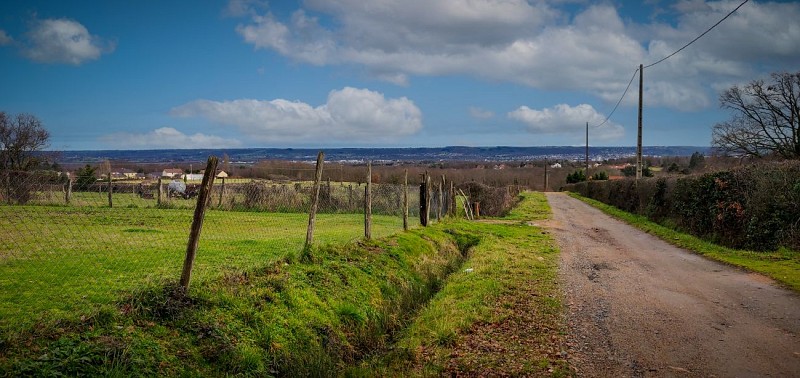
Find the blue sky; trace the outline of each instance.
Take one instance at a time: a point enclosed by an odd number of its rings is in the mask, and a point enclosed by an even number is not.
[[[657,0],[633,1],[527,0],[331,0],[275,1],[236,0],[139,2],[119,1],[5,1],[0,6],[0,111],[38,115],[51,133],[51,150],[270,147],[307,147],[530,146],[583,144],[585,123],[589,121],[591,145],[623,146],[636,144],[638,77],[610,121],[597,128],[617,102],[639,64],[650,64],[673,52],[719,20],[742,1]],[[712,125],[730,117],[717,103],[720,90],[768,76],[769,72],[800,69],[800,3],[750,1],[729,19],[683,52],[644,71],[644,145],[710,145]]]

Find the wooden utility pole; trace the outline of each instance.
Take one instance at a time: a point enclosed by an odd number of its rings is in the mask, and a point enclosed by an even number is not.
[[[586,170],[585,174],[587,182],[589,179],[589,125],[587,121],[586,123],[586,133],[585,131],[586,136],[585,157]]]
[[[548,191],[549,184],[548,169],[548,163],[547,159],[545,159],[544,170],[544,187],[543,191],[546,192]]]
[[[216,156],[210,156],[207,163],[206,170],[200,189],[195,209],[193,221],[187,245],[186,255],[180,280],[180,286],[183,288],[184,292],[188,290],[194,262],[196,255],[203,223],[205,211],[209,204],[211,199],[210,195],[218,160]]]
[[[367,166],[367,178],[365,190],[365,238],[370,241],[371,237],[371,226],[372,222],[371,215],[372,198],[371,193],[372,174],[371,167],[371,160]]]
[[[309,217],[305,247],[306,249],[312,245],[316,214],[319,200],[319,194],[322,176],[322,172],[324,161],[324,152],[320,151],[318,154],[316,169],[315,174],[315,179],[312,190],[312,202]]]
[[[641,179],[642,175],[642,121],[643,99],[643,66],[644,65],[640,64],[639,71],[639,91],[638,114],[638,125],[637,148],[637,155],[636,176],[636,180]]]
[[[406,168],[404,171],[403,201],[403,226],[404,232],[408,230],[409,203],[408,192],[408,171]]]

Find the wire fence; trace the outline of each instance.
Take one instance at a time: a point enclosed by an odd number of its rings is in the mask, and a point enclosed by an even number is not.
[[[181,273],[201,181],[176,176],[150,179],[108,178],[108,174],[89,180],[63,172],[43,171],[21,172],[0,170],[0,332],[28,329],[41,321],[78,318],[105,304],[110,304],[135,288],[177,279]],[[250,178],[217,177],[211,191],[194,266],[193,281],[217,278],[230,272],[251,269],[298,254],[303,250],[313,196],[314,182]],[[326,181],[320,183],[313,244],[343,243],[365,238],[367,183]],[[391,184],[371,183],[370,229],[374,239],[404,230],[405,192],[408,197],[408,225],[415,228],[420,222],[420,184]],[[434,222],[448,214],[450,197],[447,186],[430,184],[430,221]]]

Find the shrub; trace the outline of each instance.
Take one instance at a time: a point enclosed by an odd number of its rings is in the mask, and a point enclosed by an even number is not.
[[[788,161],[776,163],[766,163],[723,171],[677,178],[642,179],[637,182],[631,179],[606,182],[593,182],[568,185],[567,189],[627,211],[647,216],[651,220],[667,225],[673,225],[679,229],[733,248],[745,248],[757,250],[773,250],[783,246],[794,249],[800,249],[800,161]]]

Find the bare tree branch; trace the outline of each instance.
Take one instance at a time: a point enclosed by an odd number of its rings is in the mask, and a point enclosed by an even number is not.
[[[772,73],[770,83],[766,83],[762,80],[755,80],[742,87],[734,86],[720,94],[720,107],[732,110],[733,119],[714,126],[713,131],[712,145],[719,151],[729,155],[760,157],[769,156],[776,156],[787,159],[800,159],[800,107],[798,103],[800,96],[800,72],[796,73]]]

